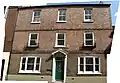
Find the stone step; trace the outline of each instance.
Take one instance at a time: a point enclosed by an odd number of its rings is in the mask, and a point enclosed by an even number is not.
[[[57,81],[54,83],[63,83],[63,81]]]

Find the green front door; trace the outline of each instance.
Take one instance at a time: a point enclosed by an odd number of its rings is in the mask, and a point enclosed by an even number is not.
[[[56,80],[64,80],[64,58],[60,57],[56,57],[56,77],[55,75]]]

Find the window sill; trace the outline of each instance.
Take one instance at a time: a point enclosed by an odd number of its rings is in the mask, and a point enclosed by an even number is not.
[[[99,75],[97,74],[101,74],[103,73],[97,72],[93,72],[95,73],[89,72],[79,72],[76,74],[94,74]]]
[[[37,48],[39,46],[37,45],[29,45],[26,47],[31,48]]]
[[[84,47],[94,47],[96,45],[84,45]]]
[[[53,46],[56,48],[60,48],[58,47],[62,48],[66,48],[66,46]]]
[[[29,73],[38,74],[42,72],[37,71],[19,71],[19,73]]]
[[[31,24],[40,24],[42,22],[31,22]]]
[[[66,23],[68,21],[55,21],[58,23]]]
[[[87,23],[93,23],[93,20],[85,20],[82,22]]]

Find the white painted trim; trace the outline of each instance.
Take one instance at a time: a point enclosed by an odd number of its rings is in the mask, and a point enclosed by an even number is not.
[[[31,22],[31,24],[40,24],[42,22]]]
[[[59,49],[52,53],[52,55],[53,55],[58,52],[60,52],[64,54],[64,55],[68,55],[61,49]]]
[[[63,82],[65,83],[66,82],[66,78],[67,68],[67,55],[65,56],[64,65],[64,81]]]
[[[87,16],[91,16],[91,19],[85,19],[86,13],[85,15],[85,11],[88,9],[86,8],[84,8],[84,22],[93,22],[92,17],[92,8],[91,10],[91,14],[87,14]]]
[[[5,78],[7,74],[8,66],[9,60],[10,52],[3,52],[3,54],[2,61],[4,59],[5,61],[4,65],[3,76],[2,81],[5,81]]]
[[[93,32],[84,32],[84,46],[94,46],[95,45],[95,41],[94,34]],[[90,40],[93,40],[93,44],[91,45],[86,45],[86,34],[92,34],[93,39]]]
[[[66,15],[62,15],[65,16],[65,20],[63,21],[64,20],[59,20],[59,16],[60,10],[61,10],[63,9],[58,9],[58,14],[56,23],[57,22],[66,23],[67,21],[67,17],[66,19],[67,13]],[[65,10],[66,10],[66,9],[65,8]]]
[[[55,22],[60,23],[66,23],[68,21],[58,21],[58,20]]]
[[[35,70],[36,66],[36,59],[39,57],[37,56],[22,56],[20,62],[19,74],[20,73],[42,73],[40,72],[41,66],[41,57],[38,58],[40,58],[39,69],[40,70]],[[27,64],[28,58],[32,58],[31,57],[35,58],[34,65],[34,70],[27,70]],[[26,58],[25,65],[25,70],[21,70],[22,66],[22,62],[23,58]]]
[[[56,33],[55,46],[56,47],[66,47],[66,33]],[[58,34],[64,34],[64,45],[58,45]]]
[[[29,33],[28,46],[30,47],[34,47],[38,46],[39,34],[40,33]],[[31,35],[33,34],[37,34],[37,40],[36,38],[37,45],[30,45]]]
[[[66,77],[67,69],[67,54],[62,51],[62,49],[60,49],[52,53],[53,57],[53,61],[52,74],[52,82],[53,82],[57,81],[55,80],[56,70],[56,63],[54,54],[58,52],[60,52],[65,55],[64,64],[64,78],[63,83],[67,82],[66,81]]]
[[[35,11],[39,11],[40,13],[40,10],[33,10],[32,17],[32,19],[31,23],[40,23],[40,21],[38,22],[37,20],[37,22],[32,20],[35,20],[34,19],[34,15]],[[39,18],[40,20],[40,17]]]
[[[78,73],[76,74],[102,74],[100,70],[99,71],[95,71],[95,58],[97,57],[91,56],[80,56],[82,57],[78,57]],[[86,59],[87,58],[93,58],[93,71],[85,71]],[[80,58],[84,58],[84,64],[83,67],[84,65],[84,70],[82,71],[80,71]],[[99,57],[96,58],[99,58],[99,63],[100,61],[100,58]],[[100,67],[100,63],[99,64],[99,69]]]
[[[56,68],[56,64],[55,57],[53,57],[53,61],[52,72],[52,82],[55,82],[55,76]]]

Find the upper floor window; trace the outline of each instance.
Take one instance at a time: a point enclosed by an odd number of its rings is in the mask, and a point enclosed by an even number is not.
[[[99,57],[89,56],[85,56],[83,57],[78,57],[78,74],[100,74],[100,58]]]
[[[34,10],[33,12],[32,19],[32,23],[40,23],[40,10]]]
[[[94,33],[92,32],[85,32],[84,35],[84,46],[94,46]]]
[[[59,9],[58,12],[58,20],[56,21],[61,22],[66,22],[66,9]]]
[[[23,56],[25,57],[21,57],[20,68],[19,73],[40,73],[41,59],[40,57],[28,56],[27,57]]]
[[[38,46],[38,33],[30,33],[29,36],[28,46],[30,47],[34,47]]]
[[[55,47],[65,47],[66,45],[66,33],[56,33],[56,42]]]
[[[91,22],[92,20],[92,8],[84,8],[84,21]]]

